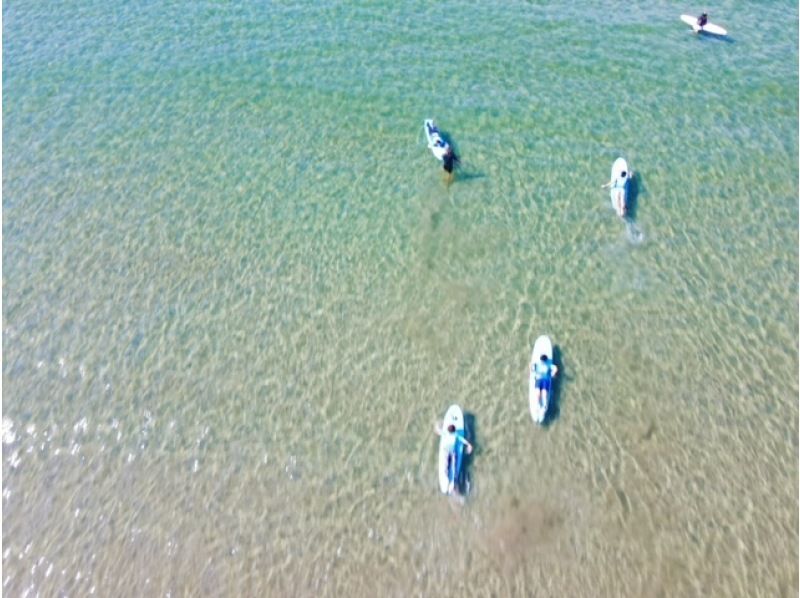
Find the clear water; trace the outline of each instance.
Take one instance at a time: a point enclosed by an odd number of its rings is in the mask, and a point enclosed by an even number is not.
[[[710,16],[732,33],[727,40],[693,36],[669,3],[412,2],[220,3],[184,2],[11,2],[3,4],[3,586],[6,595],[400,596],[432,594],[594,596],[795,596],[798,580],[798,11],[796,3],[722,1]],[[472,493],[462,505],[437,493],[433,423],[455,401],[473,417]],[[550,425],[536,428],[527,413],[527,366],[534,339],[544,332],[553,338],[562,372]],[[617,219],[602,185],[620,154],[637,174],[631,224]],[[422,120],[433,116],[461,154],[462,169],[450,187],[423,142]]]

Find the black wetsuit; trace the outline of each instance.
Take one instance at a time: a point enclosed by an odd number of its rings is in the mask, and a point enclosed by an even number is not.
[[[443,166],[444,170],[448,173],[452,173],[454,168],[454,164],[458,162],[458,159],[452,151],[444,155],[443,160]]]
[[[704,14],[698,18],[698,22],[697,23],[699,27],[703,27],[707,24],[708,20],[707,16],[708,15]]]

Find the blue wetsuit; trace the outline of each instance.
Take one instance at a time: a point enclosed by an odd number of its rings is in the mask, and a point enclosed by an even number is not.
[[[455,483],[459,477],[462,464],[464,447],[466,442],[464,430],[457,429],[454,435],[454,443],[448,458],[448,477],[449,481]]]
[[[452,151],[450,151],[444,155],[443,159],[443,169],[448,173],[453,173],[454,165],[460,161]]]

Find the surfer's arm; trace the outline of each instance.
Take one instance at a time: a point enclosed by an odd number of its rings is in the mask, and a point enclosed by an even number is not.
[[[459,435],[458,437],[457,435],[457,439],[463,443],[467,448],[468,453],[472,452],[473,448],[472,444],[468,441],[464,437]]]
[[[613,179],[608,182],[602,185],[601,184],[601,188],[605,188],[610,187],[613,183],[614,182]]]

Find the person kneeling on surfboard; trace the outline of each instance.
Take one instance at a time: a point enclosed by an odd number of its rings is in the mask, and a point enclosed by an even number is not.
[[[697,25],[699,28],[703,28],[707,23],[708,21],[708,17],[707,13],[703,13],[698,17],[697,21]]]
[[[456,429],[455,425],[451,424],[444,431],[452,437],[452,444],[448,450],[447,469],[450,482],[448,493],[452,493],[455,488],[455,483],[459,467],[456,461],[457,457],[457,453],[456,449],[459,442],[464,444],[469,455],[473,450],[473,445],[465,438],[463,429]],[[442,435],[443,432],[437,421],[435,428],[436,435]]]
[[[552,379],[557,373],[558,369],[556,365],[549,359],[547,355],[541,355],[540,360],[532,366],[536,381],[536,397],[540,406],[546,401],[548,392],[551,386]]]

